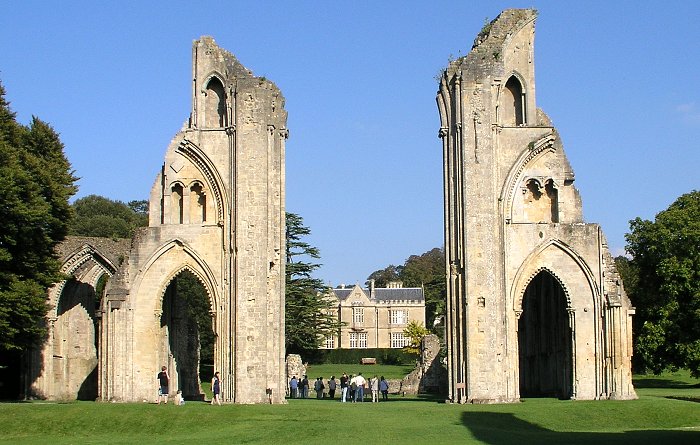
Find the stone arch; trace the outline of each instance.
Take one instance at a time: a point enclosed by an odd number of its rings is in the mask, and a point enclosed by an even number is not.
[[[526,105],[527,101],[525,95],[525,83],[522,77],[517,72],[513,72],[501,89],[499,100],[499,124],[503,126],[522,126],[526,124],[526,118],[527,114]]]
[[[173,181],[170,185],[170,197],[171,201],[170,208],[170,224],[183,224],[184,221],[185,187],[183,183],[179,181]]]
[[[201,255],[185,242],[176,238],[166,242],[153,252],[143,264],[131,287],[130,304],[133,321],[133,332],[139,333],[140,341],[133,344],[133,361],[131,366],[136,370],[154,378],[153,370],[158,370],[164,365],[175,370],[177,365],[167,348],[169,339],[168,327],[162,325],[164,295],[169,285],[176,276],[186,270],[194,275],[204,288],[209,300],[212,317],[212,330],[220,335],[215,336],[214,352],[214,361],[218,366],[216,351],[221,349],[223,339],[221,335],[223,327],[221,316],[219,285],[207,262],[207,258]],[[134,381],[134,393],[138,399],[149,399],[153,397],[152,390],[153,386],[149,376],[148,382]],[[179,376],[172,376],[172,389],[176,391]]]
[[[228,121],[226,101],[226,96],[223,79],[218,73],[211,73],[203,85],[205,85],[203,90],[204,96],[204,128],[223,128],[228,126]]]
[[[565,243],[556,239],[549,239],[533,249],[523,262],[514,276],[510,292],[510,298],[513,316],[512,335],[517,337],[521,318],[525,308],[523,300],[529,286],[540,273],[545,272],[560,283],[565,300],[571,337],[571,363],[566,365],[571,367],[571,386],[568,394],[557,394],[569,398],[596,398],[598,393],[597,383],[594,378],[581,380],[576,377],[597,375],[600,361],[601,340],[598,333],[601,325],[600,313],[600,292],[592,271],[581,255]],[[519,366],[519,352],[514,357],[513,367]]]
[[[134,288],[138,289],[139,294],[145,277],[152,272],[156,265],[160,262],[166,262],[170,263],[166,269],[166,273],[159,276],[156,287],[158,289],[163,289],[172,279],[184,269],[186,269],[193,273],[201,281],[210,297],[212,305],[212,311],[216,313],[216,308],[218,307],[219,297],[216,291],[218,285],[215,276],[205,260],[192,248],[182,240],[176,238],[163,243],[149,258],[144,264],[141,272],[134,282]],[[173,250],[181,251],[183,254],[182,258],[175,261],[170,261],[165,258]],[[162,292],[158,295],[162,298]]]
[[[59,271],[63,274],[71,276],[80,275],[76,278],[94,288],[101,277],[105,274],[112,276],[117,271],[117,266],[97,249],[89,243],[85,243],[66,257]],[[59,299],[68,280],[63,280],[52,287],[49,291],[49,302],[50,309],[48,317],[55,317]],[[83,268],[85,264],[92,261],[94,263],[92,267],[88,268]],[[82,273],[77,272],[83,267]]]
[[[190,183],[189,187],[189,201],[190,199],[189,208],[189,223],[205,223],[207,219],[207,207],[206,190],[201,181],[195,180]]]
[[[529,281],[522,298],[522,311],[518,319],[518,357],[519,389],[520,397],[557,397],[567,399],[573,395],[573,360],[572,334],[575,328],[573,322],[570,297],[560,279],[547,268],[541,267]]]
[[[48,314],[49,324],[49,339],[43,350],[44,361],[48,379],[41,380],[37,388],[41,394],[56,399],[77,400],[96,400],[98,393],[99,321],[100,316],[101,296],[97,294],[97,285],[102,277],[115,275],[117,267],[97,249],[89,243],[85,243],[66,257],[60,270],[71,278],[55,285],[49,292],[50,310]]]
[[[593,297],[599,293],[593,274],[591,270],[579,254],[574,251],[571,247],[559,240],[555,239],[551,239],[542,243],[531,252],[521,265],[514,277],[511,292],[511,298],[513,311],[517,314],[522,312],[522,296],[526,288],[534,277],[541,271],[545,270],[557,279],[561,284],[567,296],[568,306],[573,309],[578,302],[572,297],[573,293],[566,285],[567,280],[562,279],[562,274],[556,272],[561,269],[553,264],[543,264],[547,256],[552,257],[554,255],[547,255],[546,250],[553,249],[569,259],[585,277],[590,291],[591,299],[590,304],[594,304]]]
[[[555,223],[559,222],[559,208],[558,187],[553,178],[539,177],[525,177],[521,186],[522,193],[517,195],[522,198],[521,206],[522,216],[516,212],[513,216],[515,222],[546,223]],[[515,216],[520,216],[517,221]]]
[[[553,133],[549,133],[537,140],[529,144],[520,154],[509,171],[500,193],[499,202],[503,203],[503,216],[505,223],[509,223],[513,221],[513,205],[518,187],[522,182],[528,166],[538,160],[547,153],[555,152],[556,148],[555,142],[556,138]]]
[[[210,366],[203,367],[203,362],[213,366],[214,354],[212,344],[216,342],[217,334],[212,296],[206,285],[205,279],[198,270],[190,265],[185,264],[171,274],[158,299],[161,305],[159,327],[163,335],[156,347],[156,354],[159,361],[169,367],[171,378],[171,393],[181,389],[182,396],[188,400],[202,400],[204,396],[200,382],[211,378],[213,372]],[[195,286],[189,277],[194,277]]]
[[[227,210],[225,203],[228,201],[223,181],[218,170],[214,165],[209,157],[195,144],[191,140],[184,139],[177,147],[175,151],[190,161],[200,172],[206,184],[206,188],[210,190],[213,196],[218,225],[222,224]]]

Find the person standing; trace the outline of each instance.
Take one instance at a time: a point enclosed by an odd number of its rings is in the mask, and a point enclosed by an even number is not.
[[[347,400],[348,386],[349,384],[348,379],[349,381],[348,375],[344,372],[340,379],[341,395],[341,402],[346,402]]]
[[[359,401],[362,402],[364,401],[364,389],[366,385],[366,380],[362,375],[362,373],[358,373],[358,374],[355,379],[356,386],[357,386],[355,394],[355,402]]]
[[[388,391],[389,387],[388,383],[385,379],[384,376],[381,376],[379,384],[379,389],[382,395],[382,399],[386,401],[387,399],[388,401]]]
[[[290,390],[290,398],[297,398],[297,395],[299,382],[296,377],[294,375],[290,381],[290,386],[289,384]]]
[[[169,387],[169,378],[166,366],[162,366],[161,372],[157,376],[157,380],[159,381],[160,391],[160,396],[158,402],[159,406],[162,400],[166,405],[168,401]]]
[[[307,375],[304,375],[302,380],[301,383],[301,398],[305,398],[304,399],[308,398],[309,384],[308,378]]]
[[[335,380],[335,376],[331,376],[330,380],[328,381],[329,397],[330,399],[334,399],[334,396],[336,389],[337,384]]]
[[[316,393],[316,398],[318,399],[322,399],[323,397],[325,386],[323,382],[323,378],[319,377],[315,382],[314,389]]]
[[[350,375],[349,382],[349,400],[354,403],[356,399],[355,398],[357,387],[356,377],[354,375]]]
[[[221,394],[221,385],[220,378],[218,370],[214,375],[212,379],[211,385],[213,394],[213,397],[211,403],[212,405],[216,404],[221,405],[220,392]]]
[[[369,385],[371,390],[372,399],[372,403],[377,403],[379,399],[378,400],[379,392],[379,380],[376,375],[370,380],[370,381]]]

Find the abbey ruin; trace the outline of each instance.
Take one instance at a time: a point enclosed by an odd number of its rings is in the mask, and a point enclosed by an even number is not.
[[[165,365],[170,371],[172,392],[181,389],[185,398],[203,397],[199,381],[199,353],[198,334],[171,282],[181,273],[193,274],[208,294],[214,337],[214,366],[222,375],[222,400],[240,403],[284,402],[286,382],[284,372],[284,183],[286,120],[283,95],[271,81],[253,75],[230,53],[218,47],[212,38],[204,37],[193,43],[192,88],[192,109],[189,118],[167,148],[165,160],[150,192],[149,227],[137,233],[128,249],[93,240],[68,239],[63,248],[63,271],[74,278],[50,289],[49,340],[30,368],[31,393],[50,399],[76,399],[83,390],[83,397],[109,401],[152,401],[155,396],[155,374]],[[110,276],[103,299],[95,305],[95,290],[101,275]]]
[[[534,64],[534,35],[536,14],[535,10],[506,10],[479,33],[469,54],[450,63],[441,77],[437,99],[441,123],[439,135],[443,142],[447,292],[447,328],[449,399],[457,403],[511,402],[527,396],[552,396],[575,399],[636,398],[631,379],[632,329],[631,319],[633,311],[599,225],[584,223],[580,196],[573,184],[575,175],[564,153],[560,137],[544,112],[536,107]]]
[[[49,290],[48,341],[32,355],[26,374],[24,395],[44,398],[136,402],[155,400],[157,372],[165,365],[171,372],[171,392],[181,389],[185,398],[202,398],[200,367],[200,331],[180,298],[179,277],[190,276],[204,289],[211,322],[214,368],[222,374],[223,401],[238,403],[282,403],[285,399],[285,148],[287,115],[282,94],[270,80],[252,75],[232,54],[218,47],[211,37],[201,37],[192,47],[192,106],[189,118],[171,141],[150,193],[149,226],[140,230],[132,240],[69,238],[58,250],[68,279]],[[455,403],[513,402],[525,396],[554,396],[573,399],[636,398],[631,379],[631,307],[599,226],[583,222],[582,205],[558,132],[536,104],[534,66],[534,25],[537,14],[532,10],[507,10],[480,32],[469,55],[449,63],[441,78],[437,97],[444,162],[445,236],[447,295],[448,400]]]

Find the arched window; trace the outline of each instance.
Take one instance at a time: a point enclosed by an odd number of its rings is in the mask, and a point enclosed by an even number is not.
[[[206,220],[206,196],[202,185],[198,181],[190,187],[190,217],[189,222],[194,224],[205,222]]]
[[[519,126],[525,123],[524,118],[525,114],[524,110],[523,89],[521,84],[516,76],[511,76],[506,83],[501,96],[501,100],[499,106],[499,112],[501,125],[506,126]]]
[[[205,121],[204,126],[208,128],[217,127],[225,127],[227,124],[227,119],[225,93],[223,85],[219,79],[214,76],[209,82],[206,89],[205,104]]]
[[[174,184],[171,189],[171,223],[179,224],[183,224],[183,198],[184,194],[183,192],[183,188],[181,184]]]
[[[547,180],[543,187],[539,180],[532,178],[527,181],[523,190],[524,195],[523,210],[524,221],[536,223],[554,223],[559,222],[558,209],[558,191],[552,179]]]

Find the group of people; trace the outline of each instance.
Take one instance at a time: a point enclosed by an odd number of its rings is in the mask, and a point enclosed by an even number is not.
[[[162,366],[161,372],[157,376],[159,386],[157,404],[168,403],[169,389],[169,377],[166,366]],[[220,372],[215,372],[211,382],[211,387],[213,395],[211,402],[212,405],[216,404],[221,405],[221,387]],[[184,405],[185,401],[181,391],[178,390],[175,402],[176,405]]]
[[[317,399],[329,398],[334,399],[336,389],[340,384],[340,402],[364,402],[365,390],[371,393],[373,403],[379,402],[379,394],[383,400],[388,400],[388,393],[389,385],[387,380],[382,375],[380,379],[376,375],[368,381],[359,372],[357,376],[349,375],[344,372],[337,383],[335,376],[332,376],[327,382],[328,393],[325,392],[326,384],[324,384],[323,377],[319,377],[314,381],[313,388],[316,394]],[[305,374],[302,378],[298,378],[294,375],[290,380],[289,385],[289,392],[290,398],[302,398],[304,399],[309,397],[309,380]]]

